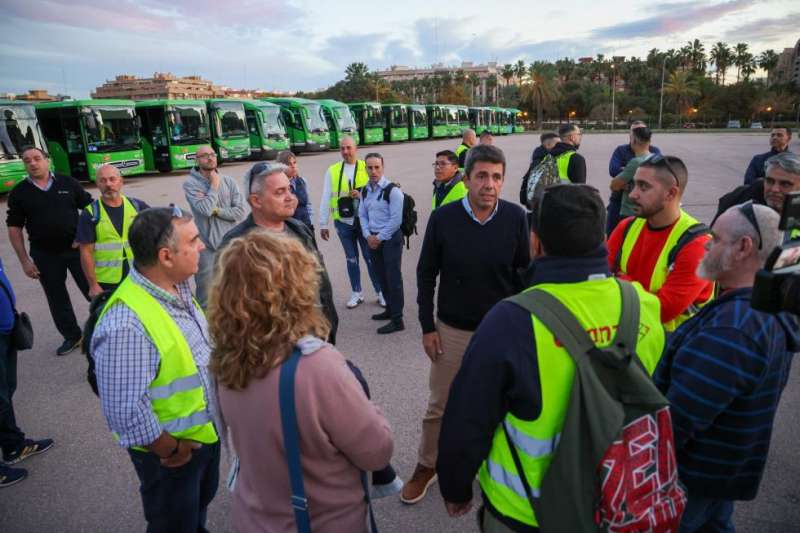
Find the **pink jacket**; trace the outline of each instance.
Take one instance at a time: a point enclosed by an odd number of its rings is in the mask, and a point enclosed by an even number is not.
[[[351,533],[366,532],[366,507],[359,470],[379,470],[389,463],[393,448],[390,428],[381,411],[368,400],[361,387],[346,365],[344,357],[332,346],[326,344],[311,353],[303,355],[298,366],[295,383],[295,397],[305,490],[308,501],[312,530],[316,533]],[[286,533],[297,531],[290,501],[291,492],[284,448],[278,396],[279,369],[274,369],[261,379],[252,381],[244,391],[232,391],[220,385],[218,391],[222,415],[231,431],[233,444],[240,458],[240,469],[233,496],[233,525],[236,532]]]

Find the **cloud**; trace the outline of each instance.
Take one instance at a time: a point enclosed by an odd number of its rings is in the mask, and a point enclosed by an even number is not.
[[[591,38],[605,40],[615,39],[650,38],[658,36],[665,36],[690,30],[708,22],[714,21],[725,15],[746,9],[755,4],[755,0],[734,0],[726,2],[706,5],[695,3],[687,3],[667,4],[658,8],[659,14],[647,18],[600,28],[591,32]]]
[[[120,30],[128,32],[167,31],[176,29],[174,21],[143,8],[135,2],[124,0],[114,5],[105,2],[86,0],[72,2],[68,0],[47,0],[40,2],[32,2],[24,0],[8,0],[4,7],[6,17],[80,28],[102,28]]]
[[[790,41],[791,38],[797,35],[797,30],[800,25],[800,12],[794,12],[781,17],[757,19],[726,31],[724,35],[724,39],[730,41],[742,42],[765,41],[777,41],[786,42],[787,46],[791,46],[795,43]]]

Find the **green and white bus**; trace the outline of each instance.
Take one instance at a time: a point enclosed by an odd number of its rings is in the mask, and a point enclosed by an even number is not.
[[[4,193],[9,191],[27,175],[22,159],[22,151],[29,147],[37,147],[47,152],[46,145],[32,104],[10,100],[0,100],[0,193]]]
[[[490,108],[484,107],[469,107],[470,127],[479,135],[486,130],[492,131],[492,127],[494,120],[494,113]]]
[[[375,144],[383,142],[384,136],[385,120],[381,104],[374,102],[361,102],[350,104],[349,106],[355,117],[362,144]]]
[[[286,127],[289,138],[291,150],[296,153],[318,151],[326,151],[330,146],[330,135],[327,122],[323,113],[322,106],[317,102],[309,99],[284,97],[277,98],[265,98],[264,100],[280,106],[283,120]]]
[[[426,104],[429,128],[429,138],[441,138],[449,136],[449,128],[448,124],[449,120],[449,111],[445,105],[437,104]]]
[[[122,175],[136,175],[145,172],[144,156],[139,133],[140,121],[136,115],[133,101],[110,99],[73,100],[35,104],[36,112],[55,170],[77,179],[94,181],[97,168],[104,164],[110,164],[118,168]]]
[[[360,140],[358,130],[354,116],[347,104],[335,100],[327,99],[314,100],[320,104],[329,129],[330,137],[330,148],[338,149],[342,136],[349,136],[353,138],[358,146]]]
[[[456,105],[452,107],[454,107],[456,111],[456,123],[457,131],[455,132],[455,136],[461,136],[464,130],[470,128],[471,126],[469,115],[469,107],[461,105]]]
[[[220,163],[228,161],[239,161],[249,159],[250,155],[250,141],[243,101],[235,99],[208,99],[206,101],[211,127],[212,146],[216,152]]]
[[[522,114],[521,110],[514,108],[509,110],[513,113],[512,118],[513,133],[524,133],[525,129],[521,122]]]
[[[515,114],[510,110],[505,108],[495,107],[494,108],[497,127],[496,134],[504,135],[513,133],[513,127],[512,118]]]
[[[203,145],[209,145],[211,141],[207,108],[203,100],[177,100],[155,99],[136,102],[135,109],[141,123],[140,130],[146,170],[165,172],[193,167],[195,163],[197,149]]]
[[[279,151],[290,149],[290,143],[282,117],[280,106],[272,103],[260,100],[241,100],[244,106],[249,136],[251,158],[259,160],[268,159],[275,159]]]
[[[382,111],[385,118],[384,135],[384,141],[389,142],[400,142],[409,140],[409,123],[407,106],[404,104],[395,103],[393,104],[382,104]]]
[[[430,135],[426,105],[407,105],[408,125],[410,139],[413,140],[428,139]]]

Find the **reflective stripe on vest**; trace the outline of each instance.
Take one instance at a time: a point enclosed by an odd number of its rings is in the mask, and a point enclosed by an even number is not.
[[[435,190],[432,200],[432,209],[434,210],[442,206],[461,199],[467,195],[467,190],[462,180],[459,180],[448,192],[445,196],[440,205],[436,206],[436,195]]]
[[[572,157],[576,152],[574,151],[568,151],[556,157],[556,161],[557,165],[559,178],[563,181],[571,181],[568,175],[568,169],[569,163]]]
[[[516,449],[534,498],[539,497],[543,478],[552,461],[554,452],[558,444],[569,405],[575,371],[575,366],[570,356],[536,317],[531,316],[539,374],[539,385],[541,393],[541,412],[536,420],[523,420],[508,412],[503,422]],[[535,287],[556,296],[576,317],[589,333],[599,347],[608,346],[612,341],[621,313],[621,298],[618,286],[612,278],[565,284],[542,284]],[[502,426],[497,426],[489,454],[479,470],[479,481],[483,492],[497,511],[519,522],[536,527],[538,522],[526,495]],[[657,298],[635,283],[640,300],[640,332],[637,353],[647,371],[652,374],[660,358],[664,343],[664,331],[660,323],[660,305]]]
[[[338,209],[338,198],[344,196],[348,196],[350,192],[350,177],[342,173],[341,184],[341,189],[339,189],[339,176],[343,166],[343,161],[339,161],[329,167],[328,172],[330,179],[330,187],[331,192],[329,205],[333,220],[341,220]],[[369,177],[366,171],[366,163],[362,160],[356,160],[355,183],[355,188],[359,189],[363,187],[367,184]]]
[[[673,227],[659,255],[649,281],[645,280],[637,280],[647,286],[647,290],[654,294],[663,286],[673,265],[668,265],[668,259],[670,252],[676,245],[682,234],[692,226],[699,222],[681,209],[680,217]],[[646,219],[637,217],[630,222],[631,226],[621,246],[620,272],[627,274],[628,261],[639,237],[646,224]],[[713,292],[705,302],[694,303],[672,320],[664,324],[666,331],[671,332],[696,313],[713,298]]]
[[[189,439],[208,444],[217,442],[218,437],[208,412],[202,382],[190,348],[180,328],[160,303],[142,287],[127,277],[113,293],[98,320],[115,304],[124,304],[134,312],[158,351],[160,360],[158,372],[148,389],[153,411],[163,429],[176,438]],[[196,305],[197,312],[201,312]]]
[[[121,196],[123,209],[122,236],[118,233],[111,220],[102,201],[95,202],[86,207],[88,213],[94,218],[98,217],[94,210],[95,205],[99,206],[99,217],[95,230],[96,236],[93,253],[96,280],[100,283],[117,284],[122,280],[123,270],[123,263],[127,258],[129,265],[133,260],[133,254],[128,242],[128,232],[133,220],[137,214],[136,208],[125,196]]]

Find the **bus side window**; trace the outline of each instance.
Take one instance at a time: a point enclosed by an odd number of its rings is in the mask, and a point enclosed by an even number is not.
[[[83,153],[83,148],[81,132],[77,109],[66,108],[62,110],[62,127],[65,135],[67,152],[81,154]]]

